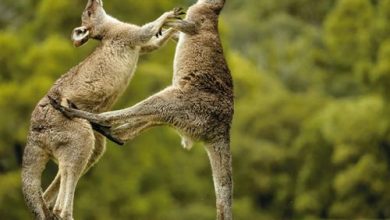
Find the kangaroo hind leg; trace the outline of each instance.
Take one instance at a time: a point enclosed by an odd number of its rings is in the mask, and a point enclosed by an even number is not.
[[[58,171],[55,177],[51,183],[48,187],[43,194],[43,197],[46,203],[51,210],[53,209],[58,195],[60,184],[60,172]]]
[[[82,174],[84,174],[99,160],[104,153],[106,148],[106,142],[104,136],[96,132],[94,133],[95,137],[95,146],[92,154],[88,161],[88,162],[85,169]],[[43,195],[44,199],[51,210],[53,210],[55,204],[59,194],[61,179],[60,170],[58,170],[57,174]],[[61,210],[59,207],[56,209]]]
[[[83,128],[80,125],[77,130],[77,134],[73,132],[72,140],[58,150],[57,154],[60,177],[60,187],[55,206],[53,211],[57,214],[64,220],[73,220],[73,203],[76,186],[80,177],[81,177],[85,170],[88,162],[93,152],[94,146],[94,136],[92,132],[91,128]]]
[[[144,131],[152,127],[166,124],[175,127],[175,124],[184,113],[183,109],[179,106],[182,106],[182,100],[178,97],[182,97],[181,91],[172,87],[168,87],[168,88],[142,101],[131,107],[121,110],[99,114],[106,120],[110,122],[109,123],[117,125],[120,123],[120,125],[110,129],[112,136],[116,137],[124,141],[130,140],[137,136]]]

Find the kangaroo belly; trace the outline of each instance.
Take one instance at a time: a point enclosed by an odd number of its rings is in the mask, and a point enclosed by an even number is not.
[[[135,71],[138,60],[138,51],[133,51],[126,54],[119,55],[114,57],[100,57],[100,59],[93,60],[95,65],[89,65],[80,67],[79,72],[83,74],[76,75],[70,82],[65,85],[62,85],[61,92],[61,97],[69,100],[75,104],[78,108],[93,112],[100,112],[109,110],[119,96],[123,94],[129,83]]]

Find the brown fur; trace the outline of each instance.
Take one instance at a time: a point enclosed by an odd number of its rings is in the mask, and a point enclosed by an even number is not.
[[[93,123],[111,127],[112,135],[125,140],[130,140],[148,128],[160,125],[168,125],[177,129],[182,137],[184,147],[190,149],[193,141],[201,141],[205,143],[212,169],[216,196],[217,220],[232,220],[231,208],[232,204],[232,174],[230,144],[230,129],[233,113],[233,87],[232,78],[224,56],[218,30],[218,16],[223,7],[225,0],[200,0],[188,9],[186,20],[182,21],[168,22],[167,25],[181,32],[179,38],[174,61],[174,72],[172,85],[135,105],[126,109],[98,114],[95,114],[64,107],[54,103],[52,104],[69,117],[80,117],[88,120]]]
[[[34,214],[36,219],[64,219],[69,220],[73,219],[72,215],[74,191],[78,180],[102,155],[105,150],[105,140],[103,136],[93,131],[88,121],[81,119],[70,120],[52,107],[47,96],[41,99],[32,113],[31,124],[23,158],[22,175],[23,193],[28,207]],[[101,0],[89,0],[82,17],[82,26],[74,30],[73,39],[76,46],[80,46],[90,38],[100,40],[101,44],[86,59],[63,75],[53,86],[47,94],[52,97],[64,100],[68,99],[75,103],[80,109],[96,113],[109,110],[128,85],[135,70],[138,59],[140,53],[153,51],[165,43],[174,32],[174,30],[169,30],[160,38],[152,38],[161,31],[161,27],[170,19],[177,18],[179,10],[164,13],[160,18],[141,27],[116,20],[105,13]],[[41,175],[49,159],[53,159],[58,163],[59,169],[58,174],[43,196],[41,186]],[[49,210],[53,207],[53,213]]]

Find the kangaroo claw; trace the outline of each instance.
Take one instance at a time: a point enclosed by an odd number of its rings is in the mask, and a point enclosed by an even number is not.
[[[158,37],[163,35],[162,30],[161,28],[155,36],[158,38]]]
[[[68,111],[68,108],[61,105],[60,102],[52,97],[48,95],[49,96],[47,96],[49,100],[51,105],[57,110],[60,111],[63,115],[69,119],[73,119],[74,118],[73,114]],[[66,101],[71,104],[69,105],[71,106],[76,106],[68,100]]]
[[[111,127],[110,126],[106,126],[102,125],[92,122],[90,122],[92,126],[92,128],[96,131],[100,133],[106,137],[110,140],[118,144],[119,145],[124,145],[124,141],[112,135],[111,131],[110,130]]]
[[[179,7],[173,9],[174,17],[175,19],[179,19],[182,20],[182,17],[181,16],[186,14],[183,10],[183,8]]]

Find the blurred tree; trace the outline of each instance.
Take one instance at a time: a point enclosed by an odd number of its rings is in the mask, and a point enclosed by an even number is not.
[[[340,0],[329,14],[326,19],[324,26],[325,30],[324,37],[326,48],[325,52],[329,53],[326,61],[333,71],[329,73],[331,85],[328,90],[336,96],[341,96],[361,93],[364,88],[361,83],[367,81],[369,70],[371,68],[374,55],[374,20],[374,7],[369,0]],[[351,71],[355,76],[351,77]]]
[[[359,61],[370,61],[372,57],[372,30],[374,18],[374,9],[369,0],[340,0],[333,11],[329,14],[325,23],[325,41],[334,62],[336,62],[342,66],[347,68],[359,63]]]

